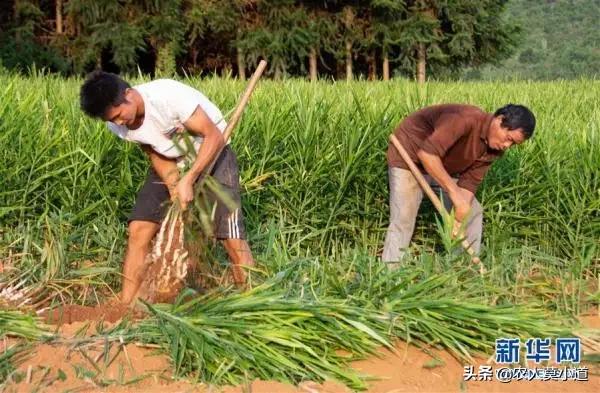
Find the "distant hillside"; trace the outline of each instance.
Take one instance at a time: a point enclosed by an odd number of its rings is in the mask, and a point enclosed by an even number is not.
[[[600,0],[510,0],[508,8],[508,17],[517,18],[523,29],[521,45],[514,56],[497,66],[487,66],[480,70],[471,70],[466,73],[467,78],[499,79],[506,78],[549,79],[564,78],[571,79],[583,76],[592,77],[600,77]]]

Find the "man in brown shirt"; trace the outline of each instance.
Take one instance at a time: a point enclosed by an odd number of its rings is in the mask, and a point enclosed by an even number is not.
[[[506,149],[531,137],[535,127],[535,117],[529,109],[521,105],[509,104],[499,109],[493,114],[485,112],[475,106],[455,104],[446,104],[427,107],[407,116],[395,131],[395,135],[438,194],[441,188],[443,201],[448,210],[453,207],[457,223],[467,219],[465,237],[477,253],[480,249],[482,230],[482,209],[474,194],[493,161],[500,157]],[[390,223],[386,236],[382,258],[383,262],[399,262],[411,240],[417,214],[423,195],[421,188],[394,146],[390,142],[387,153],[390,193]]]

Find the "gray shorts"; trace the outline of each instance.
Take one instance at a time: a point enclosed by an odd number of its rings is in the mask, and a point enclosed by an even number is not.
[[[214,166],[211,174],[222,186],[235,206],[235,209],[231,210],[210,192],[208,198],[211,205],[216,204],[214,219],[214,234],[217,239],[246,239],[239,187],[239,171],[236,156],[230,147],[226,146],[221,153]],[[152,167],[148,171],[147,179],[137,195],[135,204],[127,221],[139,220],[160,223],[166,214],[170,197],[168,189]]]

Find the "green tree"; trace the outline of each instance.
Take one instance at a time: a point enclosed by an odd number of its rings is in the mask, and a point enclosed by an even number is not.
[[[376,44],[377,44],[381,52],[382,64],[382,74],[384,80],[390,80],[390,55],[398,46],[402,39],[402,35],[404,27],[404,19],[407,11],[405,2],[396,0],[372,0],[371,5],[373,8],[373,17],[372,21]]]
[[[248,29],[244,32],[243,37],[236,41],[252,64],[257,64],[260,58],[266,59],[270,66],[270,72],[276,80],[283,77],[291,66],[299,66],[303,68],[303,62],[309,54],[310,48],[315,41],[314,35],[309,30],[305,21],[309,18],[306,9],[298,6],[294,0],[264,0],[256,2],[256,9],[253,20],[254,24],[248,25]]]
[[[502,18],[507,0],[483,0],[476,2],[469,0],[412,0],[407,2],[408,13],[402,37],[404,67],[416,67],[416,77],[419,82],[425,82],[427,68],[438,76],[443,76],[464,67],[500,60],[511,54],[516,45],[516,40],[519,30],[515,24]]]
[[[186,30],[185,34],[184,43],[185,50],[188,52],[192,62],[191,66],[195,71],[199,66],[198,58],[200,54],[203,42],[209,39],[219,40],[224,56],[229,57],[230,55],[228,50],[235,42],[236,32],[240,27],[239,21],[243,18],[244,8],[247,2],[243,3],[237,0],[185,0],[183,12]],[[238,52],[238,74],[241,78],[245,79],[245,68],[243,58],[239,58],[242,54]]]
[[[334,18],[336,25],[336,33],[334,43],[332,47],[337,58],[344,61],[345,67],[345,74],[346,80],[352,80],[354,76],[354,69],[353,61],[356,56],[356,52],[360,47],[364,45],[364,31],[366,27],[366,22],[361,17],[361,2],[353,0],[335,2],[338,8]]]
[[[506,0],[483,0],[477,3],[467,0],[449,0],[443,11],[443,28],[444,38],[441,43],[442,50],[447,56],[446,62],[442,64],[434,64],[432,68],[439,74],[450,73],[458,74],[463,68],[470,66],[479,66],[483,64],[496,62],[506,58],[512,54],[516,48],[517,38],[521,32],[519,26],[503,18],[505,12]]]
[[[401,37],[402,57],[403,64],[405,68],[412,68],[416,67],[416,78],[419,83],[423,83],[426,78],[426,68],[428,60],[432,61],[436,60],[442,62],[445,60],[445,56],[440,47],[440,43],[443,39],[443,35],[441,31],[441,19],[440,21],[442,1],[434,0],[412,0],[407,2],[407,16],[403,24],[403,33]]]
[[[143,12],[139,17],[139,21],[136,24],[144,34],[145,38],[156,51],[157,54],[155,74],[170,76],[176,74],[176,57],[181,51],[184,34],[184,25],[181,6],[182,0],[140,0],[141,7],[137,8]]]
[[[320,0],[314,0],[312,1],[304,1],[300,2],[305,9],[304,13],[306,17],[305,21],[300,23],[303,29],[305,38],[304,43],[307,47],[308,51],[309,69],[309,77],[312,82],[318,79],[318,60],[321,56],[321,51],[325,51],[332,52],[334,43],[331,38],[335,36],[336,26],[333,14],[327,6],[327,2]]]
[[[37,68],[43,68],[47,71],[67,73],[69,68],[68,62],[56,51],[51,47],[46,46],[48,34],[45,23],[47,19],[38,0],[15,0],[6,7],[0,21],[4,25],[0,30],[0,65],[6,68],[25,72],[33,66]]]
[[[66,6],[67,20],[71,26],[70,31],[69,54],[75,61],[76,69],[82,70],[91,63],[99,68],[102,52],[109,49],[112,54],[112,61],[121,69],[127,71],[135,70],[138,52],[153,49],[156,53],[157,74],[172,74],[175,70],[175,57],[180,47],[184,29],[181,14],[181,0],[156,0],[152,1],[134,0],[125,2],[117,0],[69,0]]]

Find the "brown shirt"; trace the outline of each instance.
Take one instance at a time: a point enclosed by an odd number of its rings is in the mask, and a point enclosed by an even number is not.
[[[457,104],[444,104],[427,107],[413,113],[403,120],[394,133],[411,158],[423,170],[417,155],[419,149],[440,156],[444,167],[451,176],[458,177],[458,186],[474,193],[481,182],[493,161],[501,156],[503,152],[487,147],[487,135],[493,116],[474,106]],[[390,143],[387,150],[388,166],[408,169],[408,167],[393,145]]]

